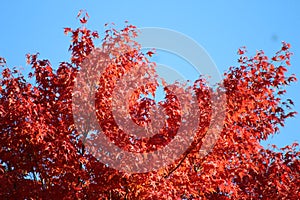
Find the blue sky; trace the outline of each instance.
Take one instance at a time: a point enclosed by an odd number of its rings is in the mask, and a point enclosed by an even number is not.
[[[68,48],[70,39],[63,34],[63,27],[77,27],[79,24],[75,17],[80,9],[86,9],[90,16],[88,27],[102,33],[104,29],[103,25],[108,22],[114,22],[121,28],[126,20],[139,27],[160,27],[172,29],[185,34],[195,40],[206,49],[222,73],[230,66],[237,65],[237,49],[242,46],[247,46],[249,53],[253,55],[258,50],[262,49],[271,57],[281,46],[281,41],[291,42],[293,55],[291,63],[290,73],[295,73],[300,79],[300,1],[223,1],[140,1],[120,1],[116,2],[104,1],[77,1],[71,0],[63,1],[51,0],[39,1],[35,0],[21,1],[11,0],[2,2],[0,14],[1,21],[0,56],[7,58],[9,66],[21,66],[25,68],[25,54],[40,52],[41,58],[48,58],[55,67],[59,62],[69,60]],[[289,119],[279,135],[276,135],[264,144],[271,142],[281,147],[291,143],[296,140],[300,141],[299,127],[300,123],[300,115],[295,118]],[[288,88],[287,97],[293,99],[295,103],[295,109],[300,113],[300,85],[297,83]]]

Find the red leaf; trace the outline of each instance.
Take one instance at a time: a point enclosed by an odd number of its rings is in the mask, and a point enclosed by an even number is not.
[[[87,21],[88,20],[84,17],[80,19],[80,22],[83,24],[85,24]]]
[[[149,50],[146,54],[151,57],[153,57],[151,56],[155,53],[151,51],[150,52]]]
[[[72,29],[70,28],[64,28],[64,34],[66,34],[66,35],[70,32],[72,32]]]
[[[240,55],[244,54],[244,51],[240,49],[238,49],[238,55]]]

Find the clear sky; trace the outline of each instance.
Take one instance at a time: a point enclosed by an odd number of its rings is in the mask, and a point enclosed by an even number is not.
[[[192,38],[205,48],[215,62],[222,73],[230,66],[237,65],[237,49],[242,46],[247,46],[250,55],[261,49],[265,51],[267,55],[272,56],[281,46],[281,41],[291,42],[293,55],[289,71],[296,74],[300,80],[300,1],[295,0],[283,1],[265,1],[253,0],[245,1],[241,0],[237,1],[165,1],[161,0],[143,1],[103,1],[69,1],[47,0],[42,1],[34,0],[22,1],[10,0],[1,2],[0,20],[1,18],[0,56],[7,58],[9,66],[22,66],[26,69],[25,60],[25,54],[40,52],[40,57],[49,59],[54,66],[61,62],[69,59],[68,50],[70,39],[63,34],[63,27],[69,27],[76,28],[79,24],[75,17],[80,9],[86,9],[91,18],[88,23],[88,27],[103,33],[104,29],[103,25],[108,22],[114,22],[121,28],[126,20],[139,27],[160,27],[172,29],[185,34]],[[267,143],[274,143],[281,147],[291,143],[296,140],[300,141],[300,114],[296,118],[288,120],[285,127],[281,129],[281,133],[268,140]],[[287,97],[293,99],[295,103],[295,109],[300,113],[300,85],[297,83],[288,88]]]

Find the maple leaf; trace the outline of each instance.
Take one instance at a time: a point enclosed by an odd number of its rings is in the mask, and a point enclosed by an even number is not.
[[[72,29],[70,28],[64,28],[64,34],[66,35],[70,32],[72,32]]]
[[[149,51],[146,53],[149,57],[153,57],[152,56],[154,53],[155,52]]]

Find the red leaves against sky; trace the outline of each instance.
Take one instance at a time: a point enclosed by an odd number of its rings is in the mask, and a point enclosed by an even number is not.
[[[259,146],[261,141],[278,132],[280,126],[284,126],[285,120],[297,114],[292,110],[294,102],[290,99],[283,101],[282,96],[285,92],[285,87],[296,80],[295,75],[287,76],[286,72],[290,62],[289,44],[284,42],[281,49],[270,60],[262,51],[258,51],[254,57],[247,57],[245,47],[238,50],[240,67],[232,67],[225,73],[224,88],[218,88],[227,94],[226,116],[222,133],[212,152],[205,158],[198,157],[202,139],[210,119],[210,103],[208,90],[203,79],[196,81],[194,86],[199,102],[199,107],[204,117],[200,122],[196,140],[186,153],[172,164],[157,171],[140,174],[128,174],[119,172],[104,165],[87,152],[74,125],[72,110],[72,91],[74,80],[82,62],[94,48],[93,40],[100,37],[97,32],[89,30],[84,26],[90,16],[82,10],[78,16],[82,26],[76,29],[65,28],[64,32],[72,37],[69,49],[71,56],[70,62],[61,62],[56,71],[48,60],[40,60],[37,55],[27,55],[27,62],[33,68],[29,76],[35,78],[29,81],[14,68],[7,68],[5,59],[0,57],[0,65],[2,69],[2,75],[0,79],[0,128],[1,132],[0,143],[0,199],[166,199],[176,199],[180,198],[203,199],[299,199],[300,176],[299,149],[296,144],[277,150],[269,150]],[[101,121],[110,119],[111,114],[106,103],[113,88],[114,78],[123,76],[134,62],[143,61],[145,65],[152,65],[136,45],[132,51],[120,60],[114,59],[110,61],[110,68],[99,81],[101,86],[98,92],[98,116]],[[156,85],[149,85],[148,88],[140,88],[131,103],[131,114],[136,121],[147,123],[148,113],[146,108],[153,102],[146,98],[137,100],[140,93],[149,94],[156,89]],[[134,26],[129,25],[120,31],[110,27],[105,33],[102,48],[107,48],[113,40],[119,39],[120,47],[126,47],[137,34]],[[176,132],[176,125],[180,117],[180,108],[170,93],[161,105],[170,113],[169,120],[170,127]],[[125,135],[121,140],[112,122],[107,128],[106,134],[123,148],[128,148]],[[160,133],[166,140],[149,140],[146,144],[141,142],[139,147],[147,151],[155,144],[162,145],[173,137],[173,133],[164,132]],[[114,56],[118,59],[118,52],[114,52]],[[148,52],[148,57],[152,56],[153,52]]]

